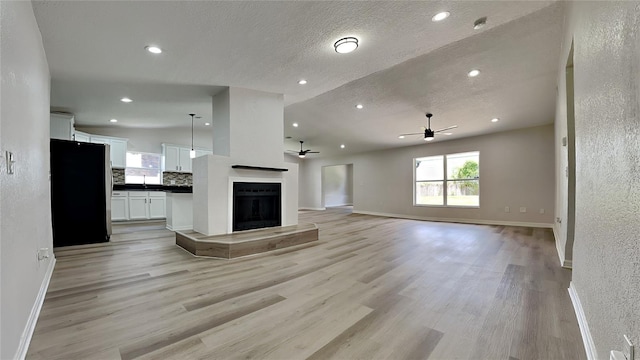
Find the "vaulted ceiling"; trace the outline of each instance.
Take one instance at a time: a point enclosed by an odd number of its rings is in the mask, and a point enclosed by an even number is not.
[[[553,122],[556,76],[561,38],[562,5],[549,1],[360,2],[306,1],[263,2],[101,1],[33,1],[52,76],[52,107],[76,113],[76,123],[87,126],[105,126],[112,117],[120,121],[114,126],[135,127],[189,127],[189,111],[201,114],[198,131],[211,131],[203,124],[211,118],[211,96],[227,85],[285,94],[285,135],[292,137],[288,145],[294,150],[299,139],[325,155],[343,152],[355,152],[422,143],[419,136],[398,140],[399,133],[419,132],[427,111],[434,113],[432,129],[458,125],[451,136],[439,137],[438,141]],[[345,36],[356,36],[361,42],[357,50],[348,54],[337,54],[332,43]],[[474,31],[473,22],[484,15],[488,18],[486,27]],[[146,45],[158,45],[165,51],[156,56],[144,50]],[[432,22],[432,16],[444,10],[452,15],[441,22]],[[471,79],[466,73],[479,68],[480,75]],[[135,100],[127,105],[119,101],[124,95]],[[298,85],[300,79],[307,79],[307,85]],[[489,122],[494,116],[501,119],[496,123]]]

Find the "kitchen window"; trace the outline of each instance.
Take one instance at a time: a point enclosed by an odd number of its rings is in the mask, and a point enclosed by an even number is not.
[[[414,197],[414,206],[443,206],[466,207],[479,207],[479,152],[471,152],[424,157],[414,159],[415,170],[414,175],[415,190]]]
[[[132,184],[162,184],[162,178],[161,163],[162,155],[153,153],[131,152],[127,152],[126,155],[125,183]]]

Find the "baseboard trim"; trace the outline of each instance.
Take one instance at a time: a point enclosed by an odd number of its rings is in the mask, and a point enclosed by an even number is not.
[[[41,311],[56,262],[56,258],[52,257],[48,268],[40,288],[35,302],[32,308],[26,325],[21,336],[19,346],[16,353],[15,359],[25,360],[25,358],[36,326],[40,311]]]
[[[166,229],[170,230],[171,231],[181,231],[192,230],[193,228],[193,226],[184,226],[174,227],[167,225],[166,224]]]
[[[317,208],[309,207],[299,207],[298,210],[308,210],[319,211],[323,211],[327,209],[324,207]]]
[[[588,360],[597,360],[597,353],[596,348],[591,335],[585,315],[578,295],[574,286],[573,282],[571,282],[568,290],[573,306],[581,333],[587,357]]]
[[[556,248],[559,258],[561,267],[569,269],[572,269],[572,261],[565,258],[565,254],[564,250],[558,241],[560,237],[559,236],[557,230],[557,228],[554,224],[553,229],[553,231]]]
[[[375,212],[356,210],[354,208],[353,213],[368,215],[387,217],[416,220],[442,222],[461,223],[469,224],[490,225],[513,226],[527,227],[544,228],[552,228],[554,224],[542,223],[520,222],[514,222],[493,220],[473,219],[448,218],[428,217],[399,214]]]

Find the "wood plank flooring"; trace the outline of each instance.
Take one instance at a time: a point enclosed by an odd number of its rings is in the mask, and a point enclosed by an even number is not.
[[[249,257],[232,260],[197,258],[175,245],[175,235],[160,224],[115,225],[112,243],[80,246],[56,250],[57,263],[27,356],[32,359],[455,359],[586,359],[578,327],[567,290],[571,272],[559,266],[551,231],[546,229],[425,222],[353,214],[347,209],[332,209],[324,211],[301,211],[300,222],[314,222],[321,228],[319,241]]]

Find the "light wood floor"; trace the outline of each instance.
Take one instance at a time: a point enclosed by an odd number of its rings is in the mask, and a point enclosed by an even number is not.
[[[174,245],[174,234],[157,224],[116,225],[112,243],[76,247],[55,251],[58,260],[28,354],[27,359],[231,359],[249,358],[294,359],[586,359],[567,289],[571,272],[559,267],[551,230],[511,227],[424,222],[352,214],[344,209],[300,212],[300,222],[316,222],[320,229],[320,241],[265,254],[233,260],[196,258]]]

